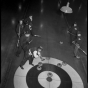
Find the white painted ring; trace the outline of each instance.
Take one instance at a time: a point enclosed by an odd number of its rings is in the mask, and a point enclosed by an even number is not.
[[[14,78],[14,87],[17,88],[28,88],[26,82],[26,76],[28,72],[33,66],[29,65],[29,64],[28,60],[23,67],[24,67],[24,70],[22,70],[19,66],[15,73]],[[67,64],[66,66],[61,65],[63,66],[61,67],[63,70],[67,72],[70,77],[72,81],[72,88],[84,88],[84,87],[81,77],[79,75],[71,66]],[[56,67],[58,63],[62,63],[62,61],[54,58],[50,58],[49,60],[46,59],[43,61],[42,62],[40,58],[35,58],[33,62],[34,65],[36,65],[40,62],[45,63],[49,63],[55,65]],[[44,56],[43,58],[45,58]]]

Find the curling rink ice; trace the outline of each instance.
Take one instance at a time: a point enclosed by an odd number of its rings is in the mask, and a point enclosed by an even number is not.
[[[14,79],[13,80],[14,84],[14,88],[84,88],[84,86],[81,78],[77,72],[69,65],[67,64],[63,65],[62,63],[63,61],[53,58],[44,57],[42,57],[46,59],[43,61],[42,62],[40,58],[34,58],[33,65],[34,63],[34,67],[31,65],[29,65],[29,61],[27,61],[23,67],[24,67],[24,69],[20,69],[22,68],[18,67],[14,75]],[[44,63],[43,64],[43,65],[40,70],[37,69],[39,61],[40,62]],[[62,65],[61,67],[57,66],[58,63],[61,63]],[[50,73],[50,75],[51,73],[50,78],[49,75],[46,74]],[[49,66],[50,68],[47,67]],[[47,68],[49,69],[46,69]]]

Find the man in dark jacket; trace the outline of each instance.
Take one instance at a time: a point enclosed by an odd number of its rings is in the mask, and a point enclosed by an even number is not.
[[[24,58],[25,58],[27,59],[23,59],[22,64],[26,63],[24,62],[27,61],[29,57],[28,52],[29,46],[30,48],[30,44],[33,40],[33,37],[29,32],[27,33],[28,32],[24,33],[23,37],[22,35],[21,38],[19,40],[19,45],[18,43],[16,55],[18,58],[23,49],[24,53]],[[31,59],[31,56],[30,57]],[[22,66],[21,67],[22,69]]]
[[[26,57],[26,59],[23,59],[22,63],[24,64],[25,62],[25,60],[26,62],[28,57],[29,59],[28,50],[29,52],[28,48],[29,50],[28,46],[29,47],[31,42],[33,41],[33,37],[35,36],[39,36],[38,35],[34,35],[33,30],[32,32],[32,27],[33,26],[29,27],[30,21],[32,21],[32,17],[28,18],[27,19],[22,21],[20,26],[18,23],[18,27],[16,28],[18,28],[16,32],[18,36],[17,48],[16,53],[16,55],[18,58],[23,49],[24,53],[24,57]],[[21,67],[22,69],[22,64]],[[23,27],[20,27],[21,26]],[[19,31],[18,32],[18,30],[19,30]],[[31,56],[30,55],[30,57],[31,57]]]
[[[21,68],[24,69],[23,66],[26,62],[28,60],[29,60],[29,64],[33,66],[34,66],[33,63],[34,58],[36,58],[36,56],[40,57],[41,55],[40,56],[41,51],[38,50],[42,48],[41,47],[37,47],[31,48],[29,50],[29,47],[25,47],[24,52],[24,56],[22,61],[20,65]],[[25,52],[25,50],[26,50],[26,51]]]
[[[17,44],[16,48],[17,46],[16,55],[18,58],[23,49],[24,53],[24,56],[26,59],[23,59],[22,63],[24,64],[26,60],[27,62],[27,58],[29,58],[28,54],[27,56],[28,48],[30,45],[30,44],[33,40],[33,36],[34,36],[32,32],[32,30],[31,32],[29,28],[28,27],[27,22],[25,25],[24,20],[20,20],[18,25],[17,26],[16,30],[18,41],[17,40]],[[21,67],[22,69],[22,66]]]
[[[32,42],[32,39],[34,35],[33,34],[32,30],[30,30],[27,24],[28,24],[28,20],[27,22],[28,19],[24,20],[20,20],[15,31],[16,31],[17,37],[18,38],[17,43],[17,47],[20,51],[21,49],[20,48],[24,46],[22,45],[26,45],[24,44],[28,43]]]
[[[33,63],[34,57],[32,51],[31,53],[31,49],[26,49],[26,51],[24,51],[24,56],[22,61],[20,65],[21,69],[24,69],[23,66],[26,62],[28,60],[29,60],[29,64],[33,66],[35,66],[31,63]]]

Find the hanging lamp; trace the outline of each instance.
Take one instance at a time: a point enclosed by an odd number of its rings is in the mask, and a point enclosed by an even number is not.
[[[72,9],[69,7],[69,4],[71,3],[67,2],[67,5],[62,7],[60,10],[65,13],[73,13]]]

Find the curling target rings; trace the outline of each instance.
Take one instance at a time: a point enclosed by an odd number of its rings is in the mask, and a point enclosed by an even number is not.
[[[28,88],[27,85],[26,80],[26,76],[28,72],[28,70],[29,72],[31,68],[32,70],[32,66],[28,64],[30,63],[27,61],[24,66],[24,70],[22,70],[19,66],[15,73],[14,78],[14,87],[17,88]],[[84,88],[84,87],[81,77],[79,75],[70,65],[66,64],[67,65],[62,65],[60,68],[64,70],[70,77],[72,81],[72,88]],[[42,64],[43,63],[47,63],[48,65],[48,62],[50,63],[49,64],[57,66],[58,63],[62,63],[63,61],[53,58],[50,58],[49,61],[46,59],[47,60],[42,61]],[[37,58],[38,59],[34,59],[33,63],[35,66],[34,67],[40,62],[41,62],[41,60]],[[38,81],[41,82],[39,81],[40,79],[39,78],[42,73],[43,75],[43,72],[41,72],[38,77]],[[53,74],[55,73],[53,72],[52,72]],[[46,58],[45,56],[44,58]],[[60,76],[59,77],[60,79]]]

